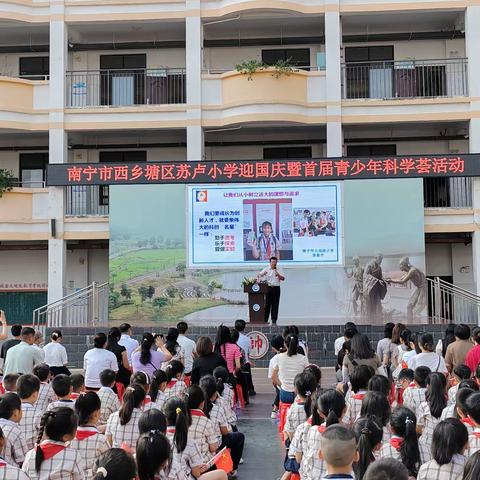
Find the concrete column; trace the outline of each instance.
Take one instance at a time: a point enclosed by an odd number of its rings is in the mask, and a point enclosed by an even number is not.
[[[204,157],[204,141],[201,123],[201,109],[202,99],[201,88],[202,86],[201,79],[203,60],[203,30],[200,16],[186,17],[186,82],[187,104],[187,118],[188,122],[187,133],[187,160],[192,161],[202,160]],[[187,9],[200,12],[200,0],[187,0]]]
[[[480,24],[480,6],[468,6],[465,15],[465,31],[466,53],[468,61],[468,85],[470,98],[474,99],[471,103],[471,111],[480,111],[480,82],[478,82],[478,67],[480,64],[480,30],[478,27]],[[474,218],[475,230],[473,234],[472,245],[472,257],[473,276],[476,294],[480,294],[480,230],[476,230],[480,227],[480,178],[476,177],[472,179],[472,200],[474,211]],[[469,153],[480,153],[480,118],[474,118],[470,120],[469,135]]]
[[[327,145],[327,157],[338,157],[343,155],[343,141],[341,115],[341,26],[338,0],[331,0],[327,2],[325,17],[325,39],[326,61],[326,85],[327,119],[326,133]]]
[[[67,28],[63,20],[64,10],[64,3],[51,3],[52,20],[50,24],[50,74],[49,101],[50,105],[49,120],[50,124],[49,135],[49,163],[67,163],[67,135],[64,128],[65,82],[65,75],[68,55]],[[66,264],[66,243],[64,239],[64,227],[65,189],[61,187],[50,187],[48,205],[49,217],[52,221],[50,235],[48,242],[48,303],[53,302],[62,298],[65,292]]]

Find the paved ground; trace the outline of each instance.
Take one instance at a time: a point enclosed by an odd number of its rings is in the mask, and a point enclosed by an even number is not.
[[[238,470],[238,480],[275,480],[281,478],[283,470],[284,451],[275,421],[270,419],[273,390],[271,383],[267,378],[267,370],[262,368],[253,369],[254,384],[258,395],[251,398],[251,404],[244,410],[238,413],[239,418],[238,427],[241,432],[245,434],[246,438],[245,448],[243,457],[245,462]],[[326,389],[334,383],[334,368],[326,368],[321,370],[323,375],[322,384]]]

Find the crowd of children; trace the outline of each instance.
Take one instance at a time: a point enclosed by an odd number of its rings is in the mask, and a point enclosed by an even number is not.
[[[131,376],[126,388],[122,389],[115,372],[109,368],[100,372],[99,379],[101,385],[99,389],[85,387],[84,376],[78,373],[68,375],[61,373],[54,376],[47,364],[37,364],[31,373],[20,375],[10,373],[3,378],[2,387],[4,391],[0,398],[0,480],[32,479],[47,480],[89,479],[104,480],[227,480],[227,476],[234,477],[242,459],[244,435],[237,430],[232,379],[225,367],[217,367],[212,375],[203,376],[198,385],[192,385],[184,375],[184,363],[172,359],[151,376],[139,370]]]
[[[469,350],[462,345],[465,355],[455,364],[446,363],[449,372],[443,372],[443,355],[432,351],[433,340],[430,334],[413,336],[409,331],[403,338],[415,338],[412,345],[418,355],[408,355],[415,368],[409,368],[410,363],[400,360],[400,368],[389,363],[387,356],[382,360],[383,368],[375,370],[368,364],[373,356],[358,357],[350,348],[351,329],[356,327],[349,325],[343,348],[355,364],[347,382],[341,382],[327,389],[320,388],[319,376],[312,374],[312,364],[297,374],[294,381],[296,399],[288,408],[285,420],[280,419],[280,428],[286,447],[283,480],[314,480],[340,478],[362,480],[480,480],[480,365],[473,372],[465,363],[465,356]],[[473,330],[473,337],[480,337],[480,328]],[[387,344],[389,351],[402,348],[400,344],[391,347]],[[464,343],[463,333],[457,339]],[[276,350],[282,351],[275,340]],[[279,410],[286,407],[280,403]]]

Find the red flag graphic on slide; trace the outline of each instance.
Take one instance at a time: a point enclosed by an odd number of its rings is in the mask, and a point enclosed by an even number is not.
[[[200,191],[196,191],[196,201],[199,202],[207,202],[208,200],[208,194],[207,190],[198,190]]]

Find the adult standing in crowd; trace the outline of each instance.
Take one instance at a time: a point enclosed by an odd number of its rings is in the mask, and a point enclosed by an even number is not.
[[[171,360],[177,360],[184,364],[184,359],[185,355],[183,349],[178,342],[179,331],[176,327],[172,327],[168,329],[167,334],[165,338],[165,347],[170,353],[172,355]]]
[[[129,364],[131,364],[131,357],[133,352],[139,347],[139,343],[136,339],[132,338],[132,334],[133,334],[131,325],[127,323],[123,323],[118,327],[120,328],[121,336],[120,340],[118,342],[119,345],[125,347]]]
[[[7,340],[2,344],[0,352],[0,357],[5,363],[6,356],[8,349],[20,343],[21,341],[21,337],[22,325],[18,324],[11,325],[10,331],[13,338]],[[2,333],[0,336],[0,340],[5,340],[8,336],[5,331],[7,322],[4,311],[0,310],[0,322],[2,326]]]
[[[455,326],[454,322],[447,325],[443,338],[438,340],[435,351],[438,355],[445,357],[448,346],[455,341],[455,337],[454,332]]]
[[[344,326],[344,332],[343,336],[337,338],[334,343],[334,350],[335,356],[338,356],[338,354],[342,349],[344,342],[351,340],[351,338],[357,333],[357,328],[354,322],[346,322]]]
[[[140,350],[135,351],[132,355],[132,364],[133,372],[142,371],[152,377],[155,372],[160,369],[163,362],[167,362],[172,359],[172,355],[165,347],[162,337],[158,337],[156,342],[152,334],[147,332],[143,334],[140,346]]]
[[[254,388],[251,370],[251,364],[249,355],[250,353],[250,338],[243,333],[246,327],[246,323],[243,319],[239,319],[235,321],[234,329],[239,333],[237,344],[245,353],[245,363],[242,367],[242,371],[245,377],[246,383],[248,390],[248,394],[252,396],[256,395],[255,388]]]
[[[179,333],[177,340],[178,343],[183,350],[184,358],[185,376],[190,377],[192,372],[193,364],[194,359],[197,357],[196,346],[195,342],[186,336],[188,329],[188,323],[182,321],[177,324],[177,329]]]
[[[131,373],[130,369],[130,365],[128,361],[128,356],[126,348],[118,343],[121,337],[121,330],[117,327],[113,327],[109,330],[107,344],[106,348],[110,351],[116,356],[118,367],[117,375],[116,377],[118,382],[122,383],[125,387],[129,386]]]
[[[51,342],[47,344],[43,347],[45,357],[44,362],[48,365],[53,376],[61,374],[69,375],[71,373],[67,367],[68,363],[68,358],[66,349],[62,344],[62,332],[59,330],[54,330],[51,334]]]
[[[392,334],[395,324],[391,322],[387,322],[384,328],[384,338],[378,341],[377,348],[376,352],[379,359],[386,365],[390,362],[391,354],[391,346]]]
[[[98,391],[102,385],[100,381],[100,374],[103,370],[108,369],[118,372],[118,364],[116,355],[107,349],[106,351],[107,338],[104,333],[98,333],[94,338],[94,347],[86,352],[84,356],[85,388],[89,390]]]
[[[471,331],[469,326],[465,324],[459,324],[455,326],[454,331],[455,341],[449,344],[446,350],[445,361],[448,370],[451,372],[456,365],[464,364],[468,353],[473,347],[470,337],[471,335]]]
[[[382,363],[373,349],[367,336],[358,332],[351,338],[351,349],[348,355],[345,355],[342,368],[342,376],[344,384],[348,382],[355,367],[359,365],[366,365],[371,367],[376,373]]]
[[[285,277],[281,271],[277,268],[278,259],[275,255],[269,258],[269,266],[260,271],[257,277],[257,282],[264,281],[267,283],[268,287],[265,299],[265,308],[264,321],[267,323],[271,314],[272,325],[277,323],[281,289],[280,291],[280,283],[285,280]]]
[[[308,359],[303,355],[298,352],[299,341],[297,335],[289,335],[285,341],[287,352],[277,354],[277,363],[273,370],[272,377],[272,382],[280,388],[279,398],[280,402],[293,404],[295,398],[295,393],[294,380],[297,374],[302,373],[308,364]]]
[[[6,359],[4,369],[4,376],[10,373],[26,374],[31,372],[34,366],[43,362],[43,352],[40,352],[39,349],[33,346],[35,334],[35,330],[30,327],[23,327],[21,333],[21,342],[16,345],[9,348]]]
[[[465,360],[465,364],[470,368],[471,372],[475,372],[477,367],[480,362],[480,327],[474,327],[472,333],[472,339],[474,343],[473,348],[468,352]]]
[[[233,343],[230,329],[226,326],[220,325],[217,330],[215,346],[215,352],[221,355],[226,362],[228,371],[235,376],[241,371],[241,354],[240,347],[235,343]]]
[[[221,366],[227,369],[227,364],[224,358],[218,353],[213,351],[213,344],[210,338],[205,336],[202,336],[198,338],[196,345],[196,350],[198,357],[194,359],[192,367],[191,380],[192,384],[198,384],[200,379],[201,378],[206,375],[212,375],[215,368]]]
[[[421,366],[426,366],[433,372],[448,373],[445,363],[444,358],[433,351],[434,345],[433,337],[430,333],[425,333],[420,336],[419,343],[421,353],[420,353],[412,357],[408,363],[408,367],[414,370]]]

